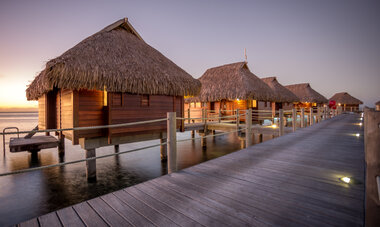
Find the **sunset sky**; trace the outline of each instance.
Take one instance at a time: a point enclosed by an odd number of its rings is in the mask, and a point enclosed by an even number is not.
[[[43,68],[47,61],[58,56],[82,40],[119,19],[127,17],[146,42],[152,46],[196,78],[200,77],[208,68],[244,60],[244,47],[248,51],[248,65],[253,73],[260,77],[276,76],[282,85],[307,82],[316,90],[327,98],[338,92],[346,91],[365,102],[365,105],[372,106],[380,99],[380,1],[352,0],[309,0],[215,1],[201,0],[183,1],[179,0],[165,1],[103,1],[0,0],[0,108],[11,107],[34,107],[37,103],[25,101],[25,88]]]

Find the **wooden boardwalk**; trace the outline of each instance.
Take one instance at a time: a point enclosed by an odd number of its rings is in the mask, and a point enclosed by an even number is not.
[[[360,116],[352,114],[344,114],[315,125],[216,159],[112,193],[21,223],[20,226],[157,226],[327,226],[362,226],[364,219],[364,151],[362,128],[358,125]],[[345,176],[354,177],[354,184],[345,184],[338,179]],[[356,137],[355,133],[361,133],[361,137]]]

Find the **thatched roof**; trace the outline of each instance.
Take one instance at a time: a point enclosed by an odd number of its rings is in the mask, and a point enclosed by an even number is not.
[[[60,56],[47,62],[46,67],[34,80],[28,87],[26,91],[27,100],[34,100],[55,87],[75,90],[82,89],[87,89],[106,90],[112,92],[125,92],[137,94],[155,94],[181,96],[198,94],[200,87],[200,82],[195,79],[174,63],[152,47],[145,43],[126,18],[124,18],[105,28],[99,32],[85,39],[72,48],[68,50]]]
[[[376,105],[380,105],[380,99],[379,101],[374,104]]]
[[[340,92],[342,93],[337,93],[332,96],[329,100],[333,100],[337,102],[335,103],[346,104],[354,105],[359,104],[363,104],[363,102],[347,93],[348,92]]]
[[[294,102],[298,102],[299,100],[299,98],[294,94],[278,82],[276,77],[268,77],[266,78],[262,78],[261,80],[265,82],[274,92],[276,95],[276,101],[279,102],[290,102],[288,103]]]
[[[252,99],[264,101],[271,101],[275,99],[275,94],[269,87],[249,70],[246,62],[237,62],[239,63],[228,64],[208,69],[199,79],[202,85],[199,95],[195,97],[186,99],[185,102],[200,101],[202,102],[219,101],[223,99],[232,100],[238,99],[245,100]]]
[[[297,84],[284,86],[286,88],[296,95],[300,100],[300,102],[322,103],[328,103],[328,100],[322,95],[313,89],[311,87],[309,83],[303,83],[301,84]]]

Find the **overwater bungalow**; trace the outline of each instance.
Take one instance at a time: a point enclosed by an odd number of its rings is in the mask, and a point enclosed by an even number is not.
[[[380,111],[380,99],[379,101],[375,103],[376,107],[376,110],[379,111]]]
[[[265,78],[262,78],[262,82],[263,80],[273,91],[276,95],[276,101],[271,103],[272,109],[273,112],[278,110],[281,109],[286,110],[290,110],[294,107],[294,103],[299,102],[300,100],[297,96],[282,85],[279,83],[276,77],[269,77]]]
[[[236,63],[224,65],[208,69],[199,79],[202,85],[201,91],[198,96],[185,99],[185,109],[190,109],[193,117],[199,117],[201,112],[202,111],[196,111],[205,108],[211,112],[219,113],[220,111],[223,116],[234,115],[234,110],[239,109],[244,110],[250,108],[254,110],[271,110],[270,102],[275,99],[275,95],[271,88],[250,71],[245,61]]]
[[[90,126],[108,125],[165,118],[168,112],[176,112],[177,118],[184,115],[184,96],[197,95],[200,89],[200,82],[187,73],[155,49],[147,44],[132,26],[126,17],[114,23],[85,39],[58,57],[47,62],[45,69],[31,82],[26,91],[27,100],[38,100],[38,108],[39,118],[38,123],[39,129],[55,129]],[[81,131],[64,131],[63,135],[74,144],[86,145],[86,141],[91,141],[99,147],[113,144],[113,145],[137,139],[139,135],[145,135],[144,139],[153,139],[162,138],[162,133],[166,132],[167,122],[161,122],[118,128],[85,130]],[[179,120],[177,127],[182,127]]]
[[[332,100],[336,102],[336,105],[341,106],[343,111],[359,111],[359,105],[364,103],[362,101],[352,96],[346,92],[341,92],[333,95],[329,100],[329,101],[333,101]]]
[[[299,98],[299,102],[295,102],[295,107],[303,108],[318,107],[323,107],[325,103],[326,105],[329,101],[322,95],[316,91],[312,88],[311,87],[309,83],[303,83],[299,84],[290,85],[284,86],[293,93]]]

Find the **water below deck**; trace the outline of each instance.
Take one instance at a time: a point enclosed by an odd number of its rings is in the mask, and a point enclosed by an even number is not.
[[[362,226],[364,218],[364,156],[363,131],[358,114],[345,114],[290,134],[196,165],[173,174],[167,175],[77,204],[31,220],[21,225],[60,226],[85,226],[202,226],[266,226],[270,225],[281,226]],[[347,184],[341,181],[341,177],[351,177],[353,183]]]

